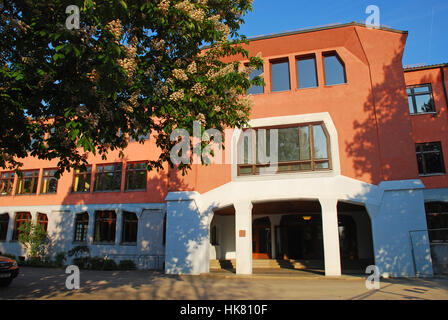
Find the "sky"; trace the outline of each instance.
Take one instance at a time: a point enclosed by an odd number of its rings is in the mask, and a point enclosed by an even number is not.
[[[403,59],[403,65],[408,66],[448,63],[448,0],[310,0],[253,0],[253,12],[248,13],[245,17],[245,22],[241,28],[240,33],[249,37],[291,31],[299,29],[310,28],[337,23],[347,23],[355,21],[364,23],[370,14],[365,12],[368,5],[376,5],[380,10],[380,21],[381,25],[409,32]]]

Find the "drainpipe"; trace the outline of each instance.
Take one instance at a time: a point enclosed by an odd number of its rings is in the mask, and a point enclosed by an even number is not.
[[[445,81],[445,77],[444,68],[446,65],[440,67],[441,71],[442,79],[442,83],[444,90],[445,97],[446,101],[447,109],[448,107],[448,96],[447,89]]]

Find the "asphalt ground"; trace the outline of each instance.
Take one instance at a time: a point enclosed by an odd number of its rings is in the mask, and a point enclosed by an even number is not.
[[[219,272],[195,276],[183,276],[168,275],[155,271],[102,271],[80,270],[80,289],[69,290],[66,286],[67,275],[64,269],[55,269],[22,267],[18,276],[9,287],[0,287],[0,299],[89,300],[330,300],[448,300],[448,277],[419,278],[381,279],[379,289],[367,289],[365,275],[345,275],[336,278],[323,276],[321,273],[308,271],[296,272],[272,270],[257,270],[253,275],[241,276],[228,272]]]

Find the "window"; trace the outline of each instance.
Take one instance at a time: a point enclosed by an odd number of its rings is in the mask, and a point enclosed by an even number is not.
[[[4,214],[0,214],[0,241],[5,241],[7,236],[8,227],[9,223],[9,214],[7,213],[2,213]]]
[[[122,243],[136,243],[137,241],[138,219],[136,214],[132,212],[123,212],[123,218],[122,239]]]
[[[440,202],[430,202],[425,204],[425,206],[427,221],[429,238],[431,243],[442,242],[448,242],[448,203]]]
[[[130,139],[130,142],[141,141],[145,140],[149,140],[150,136],[150,132],[148,131],[146,135],[144,134],[139,135],[137,140],[135,140],[131,135]],[[136,130],[133,131],[136,132]]]
[[[426,143],[416,144],[416,149],[418,165],[419,175],[435,174],[445,174],[445,169],[440,141],[439,142]]]
[[[19,229],[22,225],[31,220],[31,214],[28,212],[19,212],[15,214],[14,228],[13,233],[12,240],[17,241],[19,237],[20,231]]]
[[[428,232],[429,238],[431,243],[444,242],[448,242],[448,203],[440,202],[429,202],[425,204],[426,216],[427,220]]]
[[[48,217],[47,215],[42,213],[38,213],[37,220],[37,224],[40,224],[46,232],[48,229]]]
[[[432,93],[432,88],[430,84],[414,86],[407,88],[408,102],[409,106],[410,114],[414,114],[435,112],[435,107],[433,98]]]
[[[290,81],[289,68],[289,64],[288,60],[280,60],[271,62],[271,84],[272,92],[286,91],[290,90]]]
[[[263,86],[259,86],[253,85],[248,89],[247,94],[263,94],[264,92],[264,88]],[[249,76],[250,80],[253,80],[255,77],[260,76],[263,74],[263,67],[260,67],[262,68],[253,71]]]
[[[91,178],[91,166],[87,166],[85,170],[79,169],[75,169],[74,173],[74,177],[72,189],[73,192],[89,192],[90,190]]]
[[[278,139],[276,144],[273,142],[272,146],[277,145],[278,157],[278,164],[277,173],[283,172],[327,170],[331,168],[329,144],[329,136],[323,124],[324,123],[312,123],[276,128],[269,128],[265,129],[266,136],[265,143],[266,157],[270,157],[271,137],[273,134],[272,130],[276,130]],[[239,152],[242,153],[239,158],[238,175],[255,175],[260,173],[260,167],[269,167],[269,164],[261,163],[258,158],[259,156],[257,148],[259,139],[262,133],[259,128],[252,131],[252,134],[243,134]]]
[[[146,166],[146,162],[140,162],[138,163],[128,163],[126,169],[126,185],[125,190],[145,190],[146,188],[147,170]]]
[[[115,242],[116,226],[116,215],[115,211],[95,211],[95,223],[94,242],[108,242],[113,243]]]
[[[27,171],[23,171],[22,173],[22,177],[18,179],[16,194],[32,194],[36,193],[37,189],[39,170],[31,170]]]
[[[216,225],[211,228],[210,241],[211,245],[217,246],[218,244],[219,246],[218,240],[217,227]]]
[[[42,178],[41,187],[41,193],[45,194],[50,193],[56,193],[57,189],[58,179],[54,176],[57,170],[55,169],[44,169]]]
[[[15,174],[14,172],[5,172],[1,174],[0,189],[0,195],[11,195],[12,193],[14,180]]]
[[[317,75],[316,60],[313,54],[313,56],[298,57],[297,62],[298,86],[299,89],[316,87],[318,86]]]
[[[97,165],[96,173],[95,178],[95,191],[119,191],[121,188],[121,184],[122,164],[116,163],[118,164],[104,165]]]
[[[325,81],[326,85],[333,85],[346,83],[346,79],[345,68],[343,63],[336,53],[329,54],[324,54]]]
[[[86,242],[88,232],[89,216],[87,212],[83,212],[81,213],[77,213],[75,217],[75,230],[74,241],[77,242]]]

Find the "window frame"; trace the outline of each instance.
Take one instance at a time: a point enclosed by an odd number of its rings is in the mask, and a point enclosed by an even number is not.
[[[123,181],[122,177],[123,169],[123,163],[121,163],[115,162],[117,163],[101,164],[97,164],[96,167],[95,171],[94,190],[96,192],[120,192],[122,187]],[[112,179],[116,178],[115,177],[115,176],[119,177],[120,183],[119,182],[119,187],[114,189],[98,189],[98,186],[101,182],[101,176],[106,175],[109,173],[113,173],[113,175]],[[112,171],[105,171],[99,172],[98,169],[107,167],[109,166],[114,166],[114,170]],[[117,170],[117,168],[118,167],[121,169]]]
[[[75,214],[74,229],[73,243],[86,243],[87,241],[89,229],[89,225],[90,217],[88,212],[79,212]],[[77,239],[78,231],[80,230],[79,235],[80,233],[82,239],[81,240]],[[81,229],[78,227],[81,226]]]
[[[415,143],[416,151],[417,166],[419,167],[419,162],[418,164],[419,159],[418,155],[422,153],[422,168],[424,172],[422,174],[419,169],[419,176],[430,176],[445,175],[446,173],[446,168],[444,160],[443,153],[442,145],[441,141],[433,141],[435,142]],[[426,163],[425,159],[424,154],[429,154],[432,153],[440,153],[440,161],[441,167],[443,170],[443,172],[439,172],[429,173],[427,172]],[[435,144],[441,147],[440,148],[439,151],[423,151],[422,149],[418,150],[417,149],[417,148],[422,147],[426,145],[433,145]]]
[[[309,54],[301,55],[295,57],[296,70],[297,76],[297,90],[299,90],[310,89],[319,87],[319,81],[318,70],[316,54],[315,53],[311,53]],[[300,87],[300,78],[299,65],[299,61],[308,60],[312,59],[315,60],[314,61],[314,71],[315,75],[316,85],[311,87]]]
[[[256,86],[252,85],[247,91],[247,95],[260,95],[265,93],[265,86]],[[251,80],[256,77],[264,74],[264,64],[263,66],[262,64],[261,69],[257,69],[255,70],[249,75],[249,79]],[[261,88],[262,92],[254,93],[249,91],[254,87],[258,87]],[[259,75],[252,77],[252,74],[257,71],[261,71],[261,73]],[[244,65],[245,68],[248,68],[250,64],[246,63]]]
[[[147,161],[134,161],[126,164],[125,180],[124,184],[124,190],[127,191],[146,191],[147,189],[147,184],[148,174],[147,176],[148,171],[146,167],[148,163]],[[129,188],[128,185],[129,185],[128,180],[130,178],[129,174],[138,172],[141,171],[145,171],[145,187],[143,188]],[[145,164],[145,168],[143,169],[138,169],[132,168],[134,169],[129,169],[131,164],[132,165],[136,165],[134,164]]]
[[[220,245],[218,239],[219,241],[218,234],[218,229],[216,225],[214,225],[210,230],[210,244],[213,246],[218,246]]]
[[[323,121],[315,121],[303,123],[291,124],[276,126],[267,126],[252,128],[256,132],[255,137],[259,129],[273,129],[294,128],[298,128],[300,133],[300,127],[309,127],[309,133],[310,155],[310,160],[304,160],[286,161],[278,162],[277,165],[281,164],[290,166],[310,163],[311,169],[288,170],[284,171],[278,171],[274,174],[292,173],[315,172],[327,172],[333,170],[331,151],[331,146],[330,135]],[[314,134],[313,126],[320,125],[326,138],[327,150],[327,154],[328,158],[323,159],[315,158],[314,149]],[[237,163],[237,177],[252,176],[260,176],[260,173],[257,173],[257,167],[267,167],[271,164],[243,164]],[[251,167],[252,169],[250,174],[241,174],[241,168],[247,168]],[[316,163],[325,163],[328,162],[328,168],[316,168]],[[241,147],[239,147],[237,152],[240,152]],[[242,132],[240,139],[244,137]],[[257,152],[256,147],[254,152]],[[256,140],[256,137],[252,138]],[[300,137],[299,139],[299,145],[300,143]]]
[[[4,213],[0,213],[0,242],[2,241],[6,241],[7,239],[10,218],[8,213],[2,212]],[[5,230],[2,226],[3,226],[6,225],[6,226]],[[2,237],[3,231],[4,233],[4,237]]]
[[[270,72],[270,89],[271,93],[284,92],[292,91],[291,90],[291,69],[290,62],[288,57],[283,57],[285,58],[280,58],[269,60]],[[284,90],[274,90],[273,81],[273,75],[272,68],[274,64],[279,64],[281,63],[287,63],[288,67],[288,80],[289,88]]]
[[[30,212],[20,211],[22,212],[16,212],[15,214],[14,221],[13,232],[12,236],[11,241],[18,241],[20,232],[19,229],[21,226],[23,224],[27,222],[32,220],[32,216]],[[24,218],[21,216],[23,215],[27,216]],[[20,214],[20,218],[19,216]]]
[[[430,201],[425,203],[425,209],[429,240],[431,244],[440,243],[448,244],[448,203],[441,201]]]
[[[55,194],[57,193],[58,183],[59,179],[54,177],[54,173],[53,175],[45,174],[48,172],[55,171],[58,169],[56,168],[49,168],[47,169],[43,169],[43,172],[41,180],[40,194]],[[51,179],[55,179],[56,181],[56,191],[52,192],[48,192],[48,187]],[[45,185],[44,180],[47,179],[48,179],[47,183]],[[44,191],[44,188],[47,187],[47,191]]]
[[[421,84],[406,86],[406,93],[408,98],[411,97],[412,99],[412,103],[413,113],[410,112],[410,115],[437,114],[433,93],[432,84],[430,83],[423,83],[425,84]],[[430,98],[431,106],[432,104],[433,111],[423,112],[417,112],[417,109],[416,96],[427,95],[429,94]],[[424,87],[426,86],[429,87],[429,92],[419,93],[415,93],[414,90],[415,88]],[[410,94],[407,93],[407,90],[411,90]],[[409,104],[409,98],[408,100],[408,106]]]
[[[344,61],[337,52],[338,51],[330,51],[328,52],[323,52],[322,55],[322,62],[324,81],[325,86],[329,86],[328,87],[332,86],[343,85],[348,83],[347,69]],[[328,84],[327,69],[325,63],[325,58],[328,57],[332,57],[330,56],[335,56],[336,58],[340,63],[343,68],[344,82],[331,84]]]
[[[127,211],[122,211],[122,221],[121,240],[120,244],[131,245],[135,245],[137,244],[138,236],[138,224],[139,220],[137,215],[135,212]],[[134,236],[135,236],[135,241],[128,241],[130,236],[128,235],[131,234],[133,239]],[[135,219],[128,219],[127,217],[131,216],[131,215],[135,216]],[[135,235],[134,234],[133,236],[134,229],[133,229],[135,226]]]
[[[48,231],[48,215],[44,213],[37,213],[37,224],[41,224],[46,232]]]
[[[92,165],[87,165],[85,171],[80,171],[81,169],[79,168],[74,170],[72,185],[71,190],[72,193],[87,193],[91,192],[92,188]],[[90,176],[88,180],[86,177],[85,181],[89,180],[89,186],[88,190],[80,191],[76,190],[75,192],[75,188],[76,178],[80,176],[86,176],[88,175]],[[76,171],[79,170],[79,172]],[[90,173],[89,171],[90,168]]]
[[[7,191],[3,193],[4,192],[0,193],[0,196],[8,196],[12,195],[14,191],[14,187],[15,177],[16,175],[14,171],[4,171],[6,172],[1,172],[0,177],[0,185],[3,186],[3,185],[6,181],[6,187]],[[6,178],[4,178],[4,175],[10,175]]]
[[[146,135],[140,134],[142,135],[139,135],[137,140],[132,137],[132,135],[129,135],[129,142],[139,142],[145,143],[143,142],[148,141],[150,140],[150,136],[151,132],[150,133],[149,129]]]
[[[22,177],[18,177],[16,185],[16,188],[15,195],[33,195],[37,194],[38,188],[38,183],[39,179],[40,169],[33,169],[29,170],[23,170],[22,173]],[[33,186],[34,192],[25,193],[21,192],[19,192],[19,188],[23,185],[25,179],[31,179],[31,183]],[[27,172],[33,172],[33,175],[30,177],[26,177],[25,174]]]
[[[96,210],[95,213],[93,243],[96,244],[108,244],[112,245],[116,243],[117,223],[117,212],[114,210]],[[107,236],[106,239],[101,238],[103,232],[102,228],[104,225],[108,225],[106,229]],[[101,217],[100,214],[109,214],[109,217]],[[98,229],[100,239],[97,239],[97,227]]]

